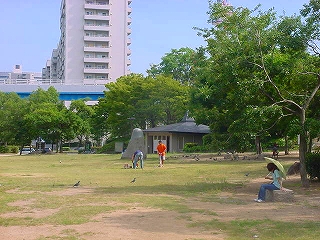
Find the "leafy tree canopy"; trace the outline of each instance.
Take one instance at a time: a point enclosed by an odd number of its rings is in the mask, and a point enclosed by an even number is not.
[[[205,120],[217,134],[225,135],[224,142],[234,143],[242,141],[234,141],[240,136],[258,136],[272,128],[283,118],[289,116],[294,116],[299,120],[301,141],[300,148],[300,160],[303,166],[306,148],[306,125],[306,113],[320,86],[319,57],[309,52],[310,43],[315,41],[318,29],[314,28],[318,20],[309,17],[307,22],[303,22],[301,16],[278,17],[272,9],[265,12],[259,10],[259,6],[252,11],[246,8],[223,7],[220,3],[211,3],[209,11],[209,22],[214,23],[213,27],[208,29],[198,29],[207,42],[206,50],[209,57],[207,65],[211,71],[205,71],[208,75],[197,80],[192,91],[192,99],[194,103],[193,111],[199,119]],[[312,7],[312,17],[320,10]],[[305,185],[306,176],[305,171],[302,177]]]
[[[105,92],[105,97],[99,100],[99,104],[95,109],[99,114],[99,119],[104,120],[106,132],[110,133],[113,138],[120,137],[126,137],[130,136],[132,128],[138,127],[144,130],[146,126],[153,127],[159,124],[169,124],[179,121],[183,116],[186,110],[189,101],[188,94],[189,87],[183,85],[170,77],[159,75],[152,77],[144,77],[138,74],[132,74],[120,78],[115,82],[107,85],[108,91]]]

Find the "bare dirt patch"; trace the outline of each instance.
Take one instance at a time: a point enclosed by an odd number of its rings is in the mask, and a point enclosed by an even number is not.
[[[62,196],[70,196],[82,194],[92,194],[94,192],[94,188],[80,187],[72,187],[58,191],[55,191],[47,193],[45,193],[49,195]]]
[[[60,210],[58,209],[35,209],[31,206],[35,203],[36,199],[30,199],[26,200],[21,200],[10,203],[7,205],[12,206],[19,207],[20,210],[13,212],[5,213],[0,215],[0,217],[5,218],[23,218],[38,219],[46,217],[56,213]]]
[[[10,240],[21,240],[23,239],[34,240],[40,237],[47,238],[73,236],[77,239],[95,240],[116,239],[136,240],[149,239],[159,240],[166,239],[174,239],[178,240],[193,239],[203,239],[205,240],[224,239],[223,233],[207,232],[200,229],[190,228],[186,226],[188,222],[186,220],[179,218],[179,214],[174,212],[145,208],[133,208],[128,210],[115,211],[115,212],[97,215],[89,222],[84,224],[68,226],[59,226],[47,225],[26,227],[28,226],[0,227],[0,231],[3,239]]]

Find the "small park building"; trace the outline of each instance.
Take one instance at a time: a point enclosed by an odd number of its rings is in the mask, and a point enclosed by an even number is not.
[[[209,134],[210,132],[209,126],[201,124],[197,125],[194,119],[188,116],[187,112],[180,122],[173,124],[161,126],[144,130],[147,152],[148,153],[156,153],[156,148],[160,139],[167,147],[167,152],[182,152],[183,148],[186,143],[196,143],[201,146],[203,143],[202,139],[204,135]]]

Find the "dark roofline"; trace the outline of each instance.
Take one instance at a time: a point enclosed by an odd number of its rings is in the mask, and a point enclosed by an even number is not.
[[[189,117],[185,115],[181,122],[168,125],[160,126],[148,129],[143,130],[143,132],[160,132],[179,133],[185,133],[202,134],[206,134],[210,133],[210,129],[209,126],[200,124],[198,125],[196,124],[194,119]]]

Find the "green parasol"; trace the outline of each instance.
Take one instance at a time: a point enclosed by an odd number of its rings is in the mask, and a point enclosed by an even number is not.
[[[271,158],[265,157],[265,160],[268,162],[274,163],[278,168],[281,176],[282,178],[286,179],[286,173],[284,169],[284,168],[280,162],[276,160]]]

